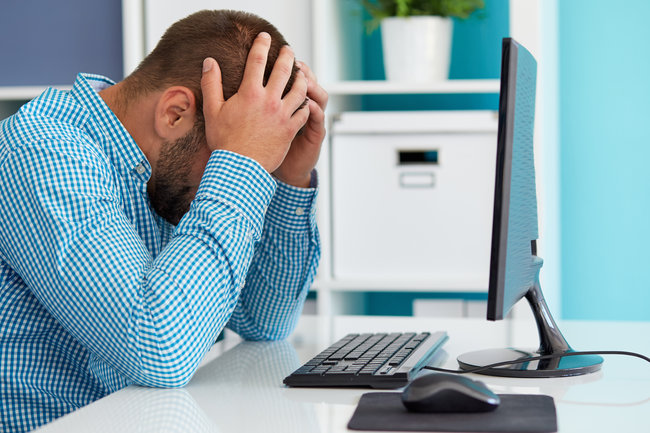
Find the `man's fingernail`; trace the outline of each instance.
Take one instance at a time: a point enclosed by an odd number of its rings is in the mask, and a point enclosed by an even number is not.
[[[271,37],[269,33],[266,32],[262,32],[258,34],[258,38],[259,37],[267,39],[271,39]]]
[[[213,67],[213,63],[211,58],[205,58],[203,64],[203,71],[204,73],[210,71],[212,68]]]

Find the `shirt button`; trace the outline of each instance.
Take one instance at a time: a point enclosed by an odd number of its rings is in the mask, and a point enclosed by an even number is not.
[[[303,215],[304,213],[304,209],[301,207],[299,207],[295,209],[295,214],[299,216]]]
[[[141,164],[137,164],[139,165],[136,165],[135,169],[138,174],[144,174],[146,170],[144,166]]]

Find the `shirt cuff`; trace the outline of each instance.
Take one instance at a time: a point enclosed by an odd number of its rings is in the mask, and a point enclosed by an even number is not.
[[[315,203],[318,192],[316,171],[314,170],[312,175],[310,188],[301,188],[290,185],[276,179],[277,184],[277,188],[266,215],[266,220],[270,223],[283,229],[296,232],[308,230],[313,231],[316,225],[315,213],[316,209]]]
[[[214,150],[211,155],[206,166],[195,200],[209,200],[221,202],[233,208],[251,221],[257,240],[261,237],[266,209],[269,205],[276,189],[277,185],[272,176],[255,160],[233,152],[224,150]]]

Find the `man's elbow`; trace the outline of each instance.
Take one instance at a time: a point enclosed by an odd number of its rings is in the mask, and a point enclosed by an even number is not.
[[[182,375],[174,376],[166,378],[160,382],[160,385],[154,387],[161,388],[169,388],[167,389],[180,388],[185,387],[190,381],[193,375],[194,374],[186,374]]]
[[[138,385],[156,388],[180,388],[185,386],[189,383],[197,368],[191,368],[187,366],[176,365],[178,366],[170,365],[162,366],[158,365],[155,369],[144,367],[141,377],[135,379],[134,383]]]
[[[293,331],[295,326],[291,326],[289,327],[273,327],[271,328],[259,327],[253,331],[248,332],[244,333],[239,333],[241,337],[248,341],[281,341],[287,339],[291,335]]]

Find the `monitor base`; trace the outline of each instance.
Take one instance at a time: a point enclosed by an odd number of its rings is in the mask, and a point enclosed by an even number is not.
[[[600,370],[604,358],[594,355],[576,355],[559,358],[525,362],[486,369],[475,373],[494,376],[531,378],[545,378],[574,376],[588,374]],[[539,352],[508,348],[492,349],[470,352],[459,356],[457,360],[461,369],[467,370],[500,362],[513,361],[524,358],[542,355]]]
[[[512,348],[491,349],[471,352],[459,356],[457,360],[461,369],[467,370],[503,362],[515,361],[526,358],[544,355],[551,355],[575,352],[567,342],[554,320],[544,298],[539,281],[539,272],[543,263],[542,259],[536,256],[536,246],[535,241],[531,242],[534,260],[537,270],[535,281],[525,295],[530,307],[537,326],[540,344],[537,350],[523,350]],[[548,359],[510,364],[483,370],[477,373],[487,375],[513,377],[545,378],[552,377],[562,377],[582,375],[599,371],[604,359],[596,355],[574,355]]]

